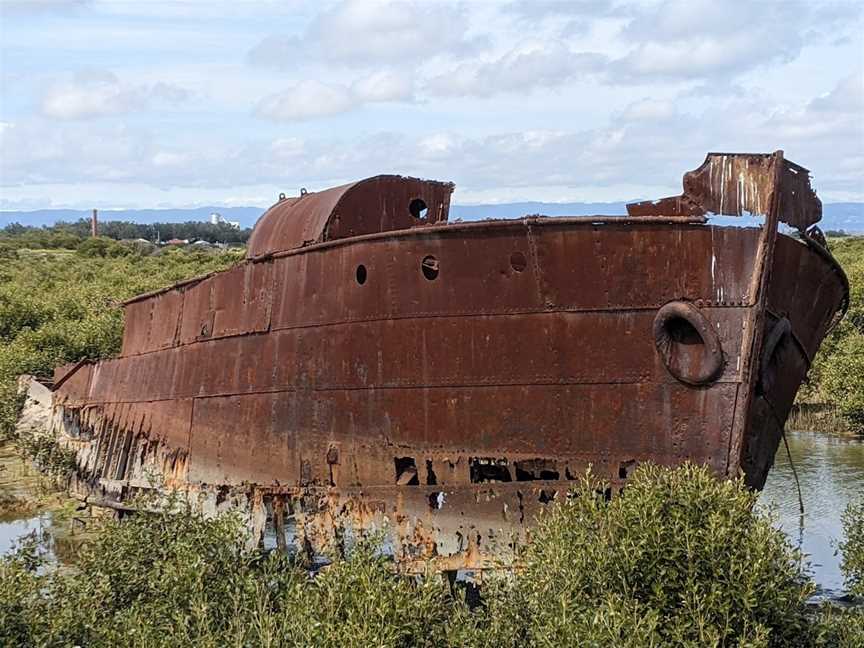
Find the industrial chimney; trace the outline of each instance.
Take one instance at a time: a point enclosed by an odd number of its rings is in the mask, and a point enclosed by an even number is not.
[[[98,237],[98,226],[97,209],[94,208],[92,212],[91,223],[91,237]]]

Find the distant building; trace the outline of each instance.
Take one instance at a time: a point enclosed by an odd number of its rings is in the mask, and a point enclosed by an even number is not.
[[[188,244],[188,240],[174,238],[169,240],[165,242],[165,245],[178,246],[183,246],[187,244]]]
[[[240,225],[239,221],[229,221],[225,219],[221,214],[213,212],[210,216],[210,222],[214,225],[225,224],[235,229],[240,229]]]

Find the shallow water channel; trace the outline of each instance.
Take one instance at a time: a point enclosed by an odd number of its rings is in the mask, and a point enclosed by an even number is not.
[[[787,432],[792,459],[800,482],[805,512],[802,517],[799,512],[798,496],[792,469],[785,448],[781,442],[775,463],[759,501],[760,508],[773,511],[777,518],[777,523],[790,538],[792,542],[807,554],[813,578],[820,588],[817,597],[833,599],[844,596],[843,578],[839,568],[840,558],[837,554],[837,542],[842,540],[840,517],[848,503],[857,497],[864,497],[864,439],[809,432]],[[53,542],[54,526],[51,514],[43,512],[32,517],[0,523],[0,554],[8,553],[18,539],[35,531],[50,550],[56,549]]]
[[[851,501],[864,496],[864,439],[816,432],[790,432],[787,435],[791,457],[799,479],[805,515],[800,514],[798,495],[792,468],[785,447],[781,441],[773,467],[759,501],[760,507],[774,510],[778,518],[777,522],[793,543],[807,555],[813,579],[819,586],[818,598],[839,598],[845,594],[836,543],[843,540],[840,516]]]

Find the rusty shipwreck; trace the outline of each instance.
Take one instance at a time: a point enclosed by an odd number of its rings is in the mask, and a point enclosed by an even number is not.
[[[282,198],[258,220],[242,265],[127,301],[122,351],[119,358],[60,367],[49,389],[33,382],[27,407],[47,412],[45,424],[61,443],[78,452],[73,491],[90,502],[123,509],[141,489],[179,490],[206,512],[243,507],[257,540],[268,527],[281,547],[289,540],[318,551],[342,530],[387,526],[396,557],[409,565],[431,560],[443,569],[481,568],[523,540],[535,514],[587,466],[619,488],[639,461],[708,463],[718,475],[744,474],[750,486],[762,488],[795,395],[824,336],[845,312],[849,285],[816,226],[822,212],[807,171],[777,154],[709,154],[702,166],[684,176],[682,195],[629,206],[627,217],[540,217],[447,224],[452,184],[385,175],[300,197]],[[712,223],[713,214],[739,217],[732,226]]]

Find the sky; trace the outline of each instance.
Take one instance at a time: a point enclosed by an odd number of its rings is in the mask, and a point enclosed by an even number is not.
[[[699,165],[708,151],[770,152],[778,149],[812,171],[817,191],[825,202],[864,200],[864,2],[690,0],[663,3],[582,1],[348,2],[145,0],[0,0],[0,209],[187,207],[209,205],[268,207],[282,192],[295,196],[302,186],[312,191],[385,172],[456,182],[455,202],[464,204],[521,201],[617,201],[680,194],[682,173]]]

